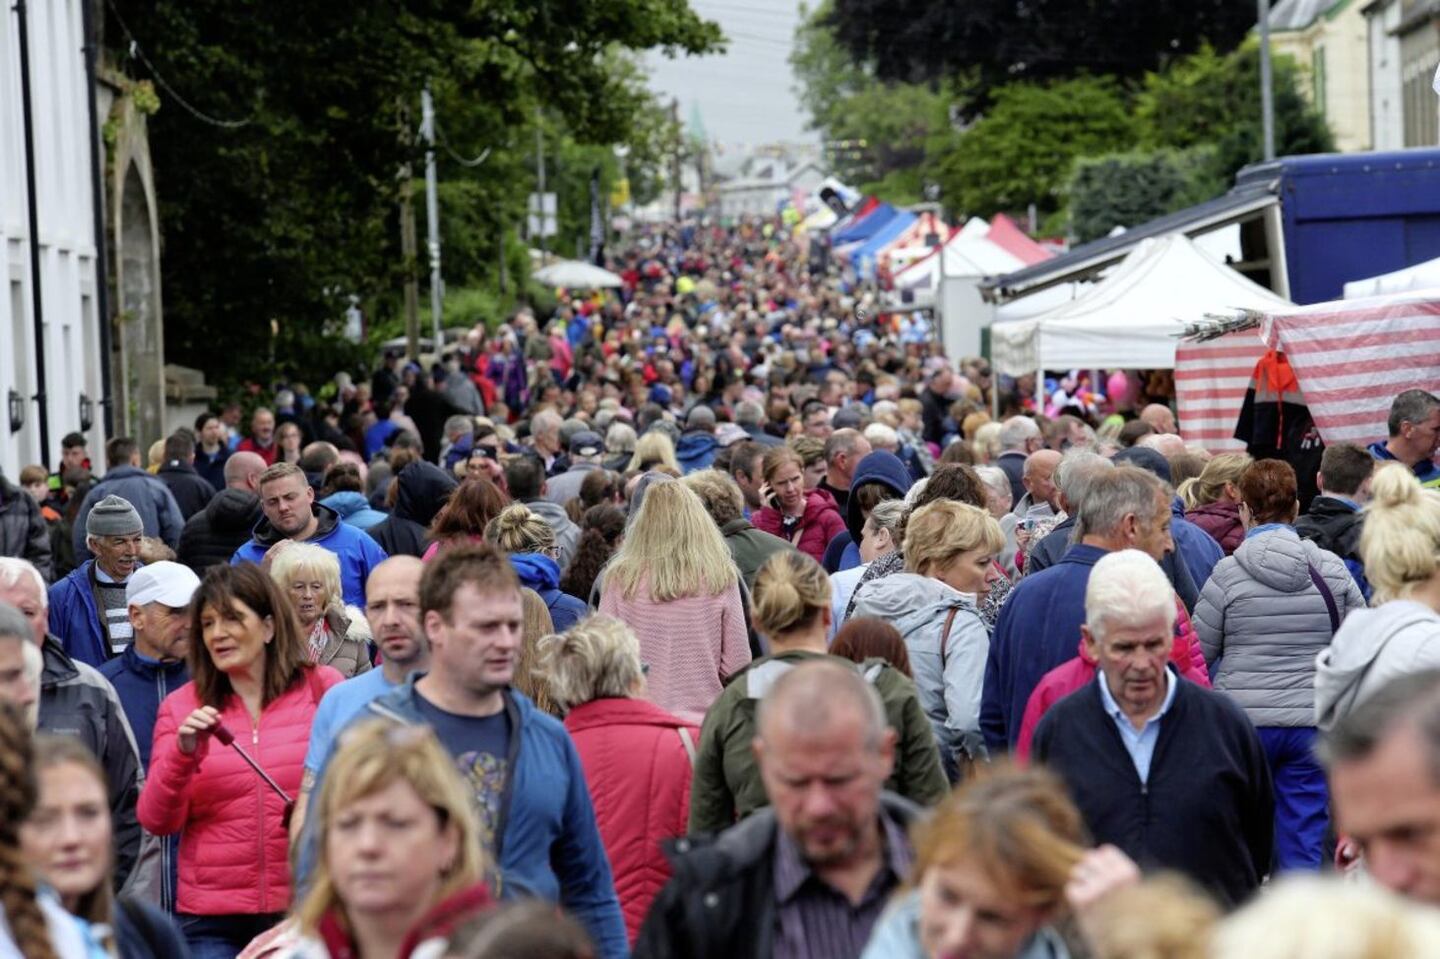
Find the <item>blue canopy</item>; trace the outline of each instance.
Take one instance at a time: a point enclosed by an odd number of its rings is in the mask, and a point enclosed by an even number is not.
[[[831,234],[832,248],[843,244],[868,239],[893,219],[900,212],[887,203],[882,203],[866,216],[837,232]]]
[[[902,211],[893,216],[884,226],[861,245],[852,255],[852,261],[859,277],[869,280],[874,274],[877,255],[908,229],[918,218],[915,214]]]

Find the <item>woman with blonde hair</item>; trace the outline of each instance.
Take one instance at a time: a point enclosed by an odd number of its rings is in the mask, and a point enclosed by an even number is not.
[[[645,699],[645,671],[637,638],[624,623],[601,614],[587,617],[563,634],[546,636],[540,643],[541,668],[556,706],[564,713],[564,723],[579,753],[632,946],[653,899],[672,871],[661,849],[661,842],[685,834],[691,787],[691,757],[700,730]]]
[[[439,954],[453,929],[494,905],[488,888],[472,795],[455,772],[454,762],[428,726],[400,726],[382,719],[355,724],[342,735],[313,808],[319,852],[307,894],[295,909],[302,940],[295,959],[406,959]]]
[[[990,421],[978,427],[971,442],[979,462],[983,464],[993,464],[998,458],[1001,451],[1000,435],[1003,427],[999,421]]]
[[[800,663],[816,659],[840,662],[826,651],[832,617],[831,584],[822,567],[813,558],[791,549],[773,554],[757,573],[751,597],[752,619],[757,630],[769,640],[772,655],[756,661],[729,684],[706,715],[700,737],[689,820],[689,833],[718,832],[769,804],[752,747],[756,732],[755,720],[758,703],[779,677]],[[887,722],[897,733],[894,765],[885,787],[923,806],[935,805],[949,790],[932,732],[911,680],[882,659],[869,659],[856,667],[875,689],[885,707]]]
[[[1185,518],[1200,527],[1220,545],[1225,555],[1231,555],[1244,539],[1245,528],[1240,516],[1241,496],[1239,486],[1242,477],[1254,460],[1246,453],[1224,453],[1214,457],[1207,463],[1198,477],[1181,484],[1178,493],[1186,506]]]
[[[546,604],[556,630],[563,631],[578,622],[588,611],[587,603],[560,590],[559,549],[553,528],[547,521],[522,504],[516,503],[508,506],[486,526],[485,540],[506,552],[523,586],[535,591]]]
[[[903,535],[904,571],[862,584],[856,591],[852,616],[873,616],[892,623],[905,639],[921,702],[932,723],[948,776],[955,782],[968,762],[985,756],[979,729],[980,701],[991,633],[978,608],[1001,575],[994,561],[1005,540],[998,523],[986,510],[944,498],[916,509],[905,521]]]
[[[675,471],[675,475],[680,475],[681,471],[676,455],[674,445],[669,436],[658,430],[652,430],[639,438],[635,445],[633,454],[627,467],[627,472],[633,471],[646,472],[658,466],[663,466]]]
[[[287,541],[278,545],[269,564],[270,577],[289,595],[307,640],[306,650],[309,661],[332,667],[347,679],[372,669],[369,648],[372,635],[363,610],[343,605],[339,561],[334,552],[310,543]]]
[[[683,719],[697,724],[721,691],[726,681],[751,660],[739,575],[722,536],[696,494],[681,482],[653,482],[648,488],[622,542],[597,585],[601,592],[598,611],[623,621],[636,632],[645,663],[649,663],[649,699]]]
[[[1065,890],[1085,854],[1083,820],[1059,780],[1046,771],[1001,769],[984,773],[955,792],[912,831],[915,856],[908,893],[904,894],[879,921],[861,959],[947,959],[952,956],[982,956],[988,959],[1066,959],[1071,953],[1053,925],[1067,913]]]
[[[1216,959],[1393,959],[1440,955],[1440,917],[1430,908],[1402,899],[1374,884],[1346,882],[1337,878],[1296,878],[1278,882],[1249,905],[1222,922],[1213,933],[1210,955]],[[1399,469],[1414,473],[1402,464]]]
[[[1350,613],[1316,662],[1315,691],[1318,727],[1326,731],[1358,704],[1399,676],[1440,667],[1440,491],[1423,488],[1411,470],[1396,463],[1378,466],[1371,479],[1371,498],[1365,509],[1360,546],[1366,577],[1374,588],[1373,607]]]

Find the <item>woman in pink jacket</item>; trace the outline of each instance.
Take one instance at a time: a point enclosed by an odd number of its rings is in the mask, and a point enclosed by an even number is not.
[[[213,566],[191,600],[192,639],[189,660],[192,681],[163,700],[156,720],[151,766],[136,810],[142,826],[155,835],[181,833],[177,911],[194,959],[233,959],[252,939],[278,922],[290,905],[287,821],[289,804],[244,761],[237,750],[217,741],[221,725],[289,797],[298,796],[312,721],[322,694],[343,679],[334,669],[308,663],[300,625],[288,598],[257,565]]]
[[[761,489],[767,505],[751,516],[751,522],[757,529],[784,539],[797,549],[822,563],[830,539],[847,528],[834,499],[824,490],[804,488],[803,461],[799,454],[786,445],[767,451],[762,461],[762,473],[767,490]]]
[[[700,730],[644,699],[645,682],[639,644],[633,633],[617,620],[599,615],[584,619],[563,634],[542,639],[540,655],[552,699],[566,713],[564,723],[579,753],[632,946],[654,897],[672,872],[660,843],[686,834],[692,774],[691,759]]]
[[[728,679],[751,660],[738,572],[724,539],[696,494],[683,484],[672,480],[649,484],[620,546],[602,574],[598,611],[620,620],[636,632],[642,660],[648,667],[648,699],[686,721],[698,725]]]

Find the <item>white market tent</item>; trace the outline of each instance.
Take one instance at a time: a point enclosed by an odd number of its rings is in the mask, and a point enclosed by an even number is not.
[[[1048,369],[1173,369],[1178,337],[1188,323],[1202,320],[1205,314],[1242,309],[1269,311],[1293,305],[1202,252],[1191,240],[1179,233],[1144,240],[1119,264],[1111,275],[1074,300],[1035,317],[995,323],[991,329],[992,366],[1001,372],[1016,376]]]
[[[1386,274],[1345,283],[1343,289],[1343,299],[1353,299],[1412,292],[1421,290],[1440,289],[1440,259],[1435,259]]]
[[[967,227],[954,235],[946,244],[944,250],[944,275],[951,278],[968,277],[981,277],[1006,273],[1023,268],[1025,262]],[[940,257],[929,256],[897,272],[892,280],[897,290],[938,290],[940,279]]]

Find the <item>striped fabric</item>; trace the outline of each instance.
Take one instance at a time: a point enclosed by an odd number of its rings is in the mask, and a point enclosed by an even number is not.
[[[1180,431],[1187,443],[1193,443],[1213,452],[1245,450],[1245,442],[1234,438],[1236,423],[1255,366],[1266,351],[1266,347],[1252,328],[1202,343],[1181,341],[1177,346],[1175,366],[1175,381]]]
[[[1261,338],[1285,352],[1295,372],[1315,422],[1326,444],[1349,442],[1364,445],[1387,437],[1386,421],[1393,399],[1402,391],[1418,387],[1434,391],[1440,384],[1440,295],[1434,290],[1420,293],[1323,304],[1264,316],[1261,326]]]

